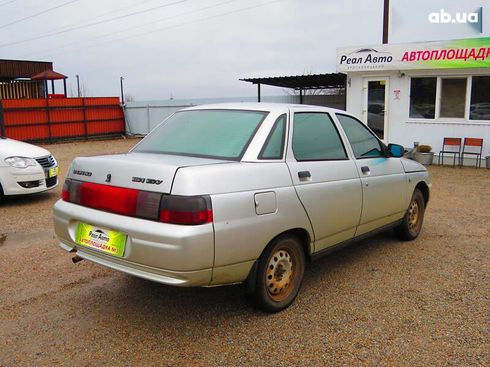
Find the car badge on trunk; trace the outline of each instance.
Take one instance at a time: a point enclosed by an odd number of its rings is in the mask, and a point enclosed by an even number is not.
[[[132,177],[132,182],[142,183],[159,185],[164,181],[162,180],[149,178],[139,177]]]

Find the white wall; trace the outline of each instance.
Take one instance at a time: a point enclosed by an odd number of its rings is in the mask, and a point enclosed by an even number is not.
[[[211,98],[147,101],[139,101],[127,102],[124,107],[125,118],[126,122],[126,130],[128,135],[145,135],[172,114],[184,108],[198,105],[219,103],[236,102],[256,102],[258,97],[230,97],[226,98]],[[344,109],[344,95],[304,95],[304,104],[318,105]],[[264,102],[275,103],[299,103],[299,95],[283,95],[281,96],[262,96],[261,100]]]
[[[424,119],[409,119],[409,110],[410,76],[445,76],[468,75],[490,75],[490,69],[476,69],[472,71],[466,70],[436,70],[381,72],[361,72],[348,74],[347,87],[347,111],[353,113],[361,119],[365,101],[363,86],[363,78],[387,77],[389,81],[387,90],[389,103],[386,108],[388,115],[388,132],[385,131],[387,143],[397,143],[407,147],[413,147],[414,142],[431,145],[436,154],[441,150],[443,137],[471,137],[484,139],[484,144],[482,156],[490,155],[490,122],[476,122],[459,119],[450,121],[441,119],[436,120]],[[394,90],[400,90],[400,99],[396,100],[394,96]],[[466,163],[471,164],[471,159]]]
[[[184,108],[198,105],[219,103],[236,102],[256,102],[257,97],[229,97],[227,98],[213,98],[185,99],[171,100],[149,101],[135,101],[126,103],[124,109],[126,124],[126,130],[128,135],[145,135],[172,114]],[[285,95],[283,96],[265,96],[261,98],[265,102],[294,103],[298,96],[293,96]]]

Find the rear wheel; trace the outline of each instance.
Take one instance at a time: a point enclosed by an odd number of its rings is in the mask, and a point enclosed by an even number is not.
[[[304,274],[305,262],[305,257],[303,249],[298,239],[292,236],[280,236],[271,243],[264,251],[259,260],[257,271],[255,291],[253,297],[256,305],[261,309],[268,312],[277,312],[289,306],[295,299],[300,289]]]
[[[398,237],[403,240],[412,240],[418,237],[422,227],[424,217],[425,209],[425,203],[423,195],[419,189],[415,189],[408,209],[402,222],[399,226],[395,227],[395,232]]]

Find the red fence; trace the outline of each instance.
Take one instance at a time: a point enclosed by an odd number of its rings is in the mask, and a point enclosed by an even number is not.
[[[112,135],[124,134],[125,130],[124,114],[117,97],[91,97],[87,98],[34,99],[0,100],[0,131],[3,135],[13,139],[25,141],[54,141]]]

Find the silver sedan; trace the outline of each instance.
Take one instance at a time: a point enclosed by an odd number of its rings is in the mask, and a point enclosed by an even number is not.
[[[288,307],[298,294],[307,262],[380,231],[393,228],[400,239],[413,240],[419,235],[430,194],[430,179],[425,167],[403,157],[403,147],[393,144],[386,146],[357,118],[343,111],[313,106],[256,103],[200,106],[180,111],[168,118],[126,154],[76,158],[71,164],[60,199],[54,206],[54,226],[62,248],[75,254],[74,263],[84,259],[136,276],[175,286],[211,286],[244,282],[247,293],[262,310],[276,312]]]

